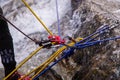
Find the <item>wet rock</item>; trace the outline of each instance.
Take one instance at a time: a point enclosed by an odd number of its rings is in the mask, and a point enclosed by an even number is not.
[[[116,44],[116,41],[111,41],[107,42],[104,42],[106,43],[96,45],[91,47],[79,50],[78,49],[72,57],[72,58],[77,64],[77,68],[79,65],[80,69],[76,71],[72,79],[73,80],[118,80],[120,79],[119,76],[119,60],[115,54],[113,53],[118,47],[116,49],[112,46]],[[82,21],[82,23],[79,27],[75,35],[74,36],[75,38],[80,37],[85,37],[97,30],[99,27],[105,24],[109,25],[111,28],[111,26],[115,26],[116,28],[109,31],[108,34],[104,34],[99,38],[102,39],[113,36],[113,37],[117,35],[115,34],[117,33],[114,31],[119,29],[120,22],[119,24],[118,18],[113,17],[113,15],[112,14],[108,14],[104,15],[105,14],[99,14],[95,12],[99,9],[93,11],[90,7],[93,7],[93,5],[87,5],[87,1],[85,6],[85,4],[80,6],[78,12],[81,12],[81,15],[85,15]],[[97,6],[97,8],[102,8],[98,6]],[[93,4],[89,2],[88,4]],[[116,32],[119,34],[120,34],[120,33]],[[118,23],[115,22],[117,21]],[[96,1],[97,3],[97,0]],[[89,14],[91,15],[88,15]]]
[[[58,74],[57,74],[55,70],[51,69],[50,70],[45,73],[47,74],[44,74],[41,78],[40,76],[39,80],[63,80],[61,76]]]

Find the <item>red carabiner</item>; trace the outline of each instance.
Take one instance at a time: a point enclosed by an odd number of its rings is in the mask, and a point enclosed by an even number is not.
[[[49,37],[48,35],[48,39],[52,42],[55,42],[57,44],[64,44],[65,42],[65,40],[63,39],[61,39],[61,37],[57,35],[50,35]]]

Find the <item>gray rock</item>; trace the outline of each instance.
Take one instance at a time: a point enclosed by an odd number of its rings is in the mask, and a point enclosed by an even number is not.
[[[4,76],[4,69],[2,68],[0,68],[0,80],[2,80]]]

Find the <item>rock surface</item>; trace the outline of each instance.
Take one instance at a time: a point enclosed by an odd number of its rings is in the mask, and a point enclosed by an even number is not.
[[[2,80],[4,76],[4,72],[3,68],[0,68],[0,80]]]

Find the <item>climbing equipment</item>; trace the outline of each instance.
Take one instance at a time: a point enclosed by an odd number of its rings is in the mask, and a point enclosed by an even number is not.
[[[48,39],[52,42],[54,42],[54,44],[64,44],[65,42],[65,40],[63,39],[60,38],[62,37],[55,35],[51,35],[47,37],[49,38]]]
[[[61,54],[62,51],[68,48],[65,46],[64,46],[59,49],[54,53],[52,53],[54,54],[49,57],[51,58],[49,58],[43,63],[39,66],[33,70],[29,72],[29,73],[24,76],[23,77],[23,78],[29,75],[39,69],[42,70],[44,70],[40,68],[42,67],[45,67],[50,63],[55,60],[56,57],[60,55],[58,54]],[[67,45],[72,46],[76,43],[72,42]],[[84,38],[77,38],[76,41],[79,41],[83,39]],[[39,74],[38,72],[37,74]],[[34,77],[34,76],[33,75],[33,77]],[[20,78],[20,80],[21,80],[21,79]]]
[[[73,53],[74,55],[74,50],[77,48],[72,47],[74,48],[70,48],[66,50],[64,50],[62,54],[64,56],[61,56],[57,61],[56,59],[53,63],[52,61],[52,64],[48,63],[51,64],[46,66],[49,66],[45,68],[44,66],[44,69],[39,71],[32,79],[34,80],[39,77],[52,67],[60,61],[65,58],[67,58],[71,56]],[[89,42],[86,37],[86,40],[84,39],[80,41],[79,42],[85,41],[83,42],[85,43],[77,43],[73,46],[79,47],[76,49],[82,49],[87,47],[92,46],[99,43],[104,42],[111,40],[113,40],[120,39],[120,36],[116,37],[110,38],[107,38],[102,40],[98,40]],[[101,33],[101,31],[104,32],[104,29],[101,28],[100,31]],[[89,36],[88,40],[90,38]],[[105,28],[105,27],[104,26],[104,28]]]
[[[25,63],[33,56],[39,51],[43,48],[47,48],[56,45],[63,45],[54,53],[44,62],[37,67],[21,77],[19,80],[21,80],[25,79],[26,76],[28,76],[33,73],[36,72],[35,74],[31,76],[30,80],[37,80],[35,79],[39,77],[52,67],[60,61],[65,58],[67,58],[74,54],[74,50],[77,49],[81,49],[92,46],[96,44],[102,43],[107,41],[112,40],[120,39],[120,36],[116,37],[109,38],[103,39],[98,39],[100,36],[108,32],[111,28],[107,25],[106,25],[99,29],[95,31],[95,32],[84,38],[80,38],[74,39],[68,36],[67,37],[71,42],[67,44],[66,43],[65,39],[61,39],[61,38],[60,34],[59,36],[57,35],[53,35],[53,34],[42,21],[37,15],[30,7],[25,1],[26,0],[22,0],[23,2],[32,13],[43,26],[50,35],[49,35],[47,40],[37,41],[35,39],[35,43],[40,45],[38,46],[41,46],[34,51],[26,58],[11,72],[8,76],[3,79],[4,80],[8,79],[11,75],[15,72]],[[58,7],[56,6],[56,10],[58,11]],[[58,27],[60,24],[58,19],[58,21]],[[59,5],[57,3],[57,2],[56,0],[56,5]],[[57,13],[58,17],[59,15],[57,11]],[[60,58],[58,57],[59,55],[60,57]],[[59,59],[56,59],[57,58]]]

